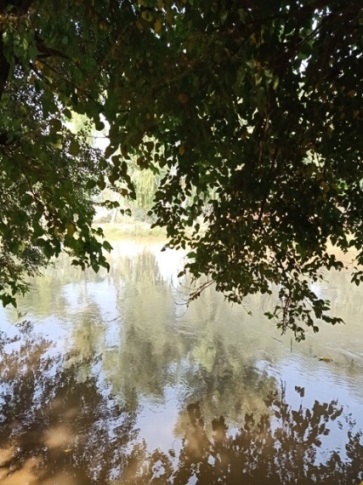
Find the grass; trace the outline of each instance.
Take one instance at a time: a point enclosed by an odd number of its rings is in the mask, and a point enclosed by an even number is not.
[[[111,241],[116,241],[122,239],[126,237],[155,239],[162,240],[166,240],[166,233],[165,229],[161,228],[151,228],[149,223],[138,221],[125,221],[117,223],[105,223],[95,224],[95,227],[101,227],[105,235],[105,239]]]

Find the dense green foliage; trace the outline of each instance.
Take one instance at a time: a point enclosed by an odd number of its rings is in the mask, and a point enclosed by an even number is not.
[[[305,323],[316,330],[316,318],[336,323],[327,313],[329,305],[310,290],[310,281],[319,279],[322,268],[341,268],[343,263],[326,251],[328,242],[344,252],[352,245],[358,249],[356,263],[363,261],[363,122],[361,76],[363,71],[362,44],[363,17],[361,0],[270,0],[233,0],[141,0],[67,1],[61,9],[55,0],[0,0],[0,159],[3,208],[0,222],[2,271],[0,285],[3,302],[8,302],[19,287],[19,277],[37,265],[34,250],[47,259],[65,248],[75,255],[75,264],[105,265],[101,246],[91,228],[93,210],[89,203],[93,192],[110,185],[125,195],[136,196],[127,168],[136,155],[139,167],[166,174],[160,182],[152,211],[157,225],[166,226],[171,247],[191,247],[187,268],[196,278],[205,273],[230,300],[240,302],[248,293],[269,292],[275,284],[282,303],[268,316],[276,318],[283,330],[290,328],[300,337]],[[86,144],[87,134],[73,134],[66,122],[73,112],[86,115],[99,130],[107,119],[110,143],[103,158]],[[357,270],[353,278],[358,284],[362,274]]]

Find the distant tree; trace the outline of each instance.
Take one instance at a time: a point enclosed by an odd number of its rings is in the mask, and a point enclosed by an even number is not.
[[[361,1],[323,0],[298,1],[292,0],[173,0],[106,0],[102,2],[70,0],[61,9],[55,0],[0,0],[0,158],[2,193],[15,194],[20,207],[10,204],[0,226],[2,245],[8,245],[3,264],[2,300],[6,303],[18,287],[19,273],[8,273],[6,261],[21,257],[21,248],[10,243],[13,236],[39,250],[46,258],[58,254],[62,245],[75,253],[75,262],[97,266],[106,264],[91,228],[93,210],[88,208],[89,192],[115,184],[134,198],[136,193],[127,167],[135,155],[141,168],[166,171],[155,196],[152,212],[158,226],[166,226],[170,247],[191,246],[187,268],[195,278],[206,273],[230,301],[240,302],[248,293],[269,292],[274,284],[278,289],[281,304],[268,314],[283,330],[292,329],[297,337],[303,337],[305,324],[317,331],[316,318],[335,323],[340,319],[329,315],[329,304],[312,292],[309,281],[321,278],[321,269],[341,268],[344,264],[327,250],[328,243],[344,252],[353,246],[357,249],[356,264],[363,263],[363,130],[361,74],[363,70],[362,42],[363,15]],[[73,112],[85,115],[101,130],[105,118],[109,124],[109,142],[104,159],[85,156],[90,148],[68,130],[64,122]],[[352,278],[358,285],[363,273],[357,269]],[[89,165],[79,171],[80,160]]]

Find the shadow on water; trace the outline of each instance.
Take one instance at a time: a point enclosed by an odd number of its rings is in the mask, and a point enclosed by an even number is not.
[[[266,376],[260,375],[249,368],[246,387],[263,401],[256,411],[243,413],[240,426],[228,422],[229,416],[211,416],[213,412],[208,400],[181,403],[174,431],[175,436],[174,447],[167,450],[150,450],[145,440],[139,438],[136,420],[137,410],[131,412],[109,393],[108,389],[100,387],[96,377],[88,377],[84,380],[79,365],[67,365],[67,357],[50,355],[51,343],[43,339],[32,340],[30,331],[26,331],[29,336],[20,342],[18,338],[6,339],[3,335],[0,370],[2,383],[0,398],[0,482],[4,485],[30,485],[176,484],[306,484],[315,483],[354,484],[363,479],[363,455],[362,432],[356,430],[354,422],[337,400],[329,402],[316,402],[309,408],[303,406],[304,388],[294,387],[301,402],[295,409],[286,401],[284,388],[275,381],[266,386]],[[338,449],[321,452],[326,438],[334,425],[344,430],[346,441],[344,459]],[[101,358],[97,357],[82,363],[93,368],[95,376]],[[231,403],[238,407],[242,404],[231,395]],[[232,392],[227,384],[226,392]]]
[[[134,427],[135,416],[124,409],[109,396],[102,395],[95,378],[80,379],[78,366],[67,367],[65,360],[60,355],[56,357],[47,355],[49,348],[49,341],[38,341],[27,340],[17,349],[4,354],[0,364],[1,385],[0,404],[0,484],[5,485],[41,484],[78,485],[100,484],[107,483],[112,474],[120,474],[123,463],[127,461],[127,448],[136,434]],[[97,365],[96,359],[88,364]],[[11,345],[15,343],[13,339],[6,344]]]

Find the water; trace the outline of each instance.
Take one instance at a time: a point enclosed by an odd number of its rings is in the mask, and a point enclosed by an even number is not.
[[[325,324],[317,335],[308,335],[306,341],[296,344],[289,335],[283,336],[262,315],[271,302],[255,295],[246,302],[246,309],[228,304],[210,288],[187,308],[184,304],[187,284],[176,277],[182,266],[182,254],[169,251],[160,252],[161,245],[125,241],[116,246],[111,258],[112,270],[108,273],[80,272],[61,259],[43,277],[34,279],[33,290],[20,301],[18,310],[1,310],[0,377],[0,484],[5,485],[30,485],[213,484],[307,484],[314,483],[359,484],[363,477],[363,333],[361,329],[363,310],[363,290],[349,285],[349,273],[332,273],[329,282],[314,289],[331,299],[334,312],[345,319],[346,324],[334,327]]]

